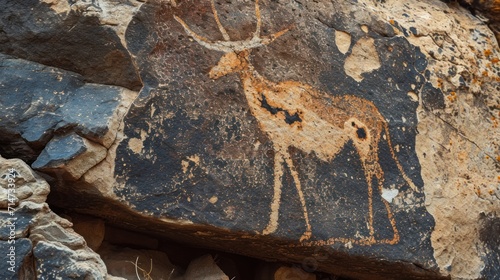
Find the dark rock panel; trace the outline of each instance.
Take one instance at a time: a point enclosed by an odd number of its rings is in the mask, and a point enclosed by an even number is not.
[[[87,3],[84,11],[93,10],[93,14],[84,17],[82,9],[76,5],[72,7],[70,5],[72,1],[55,1],[51,3],[43,1],[33,0],[12,1],[2,0],[0,4],[2,8],[0,12],[0,52],[47,65],[79,73],[89,82],[121,86],[134,90],[141,89],[141,82],[128,52],[122,44],[119,37],[112,27],[101,23],[99,16],[100,7],[92,7],[91,3]]]
[[[7,160],[0,157],[0,181],[1,201],[7,200],[7,205],[0,207],[0,247],[2,254],[1,273],[3,279],[105,279],[107,274],[105,265],[95,252],[86,246],[85,240],[71,229],[72,224],[53,213],[45,202],[49,191],[49,184],[37,174],[25,163],[18,159]],[[30,195],[23,197],[17,197],[26,188],[31,189]],[[17,198],[16,204],[14,199]]]
[[[72,132],[106,147],[110,146],[115,139],[118,122],[116,114],[124,97],[132,93],[128,90],[118,87],[85,83],[81,75],[0,54],[0,106],[2,113],[0,120],[0,154],[6,157],[18,157],[30,163],[35,160],[49,141],[56,135],[66,134]]]
[[[363,266],[388,276],[392,273],[376,265],[373,260],[411,263],[422,269],[393,272],[408,275],[423,275],[436,269],[430,238],[434,222],[425,208],[419,161],[415,153],[416,111],[418,104],[408,93],[418,93],[425,83],[423,54],[403,37],[394,37],[378,28],[364,30],[349,20],[349,12],[326,16],[311,7],[299,6],[293,9],[275,2],[261,5],[263,36],[294,26],[266,47],[253,48],[250,54],[241,49],[231,54],[203,48],[203,42],[191,41],[188,28],[211,41],[221,38],[208,1],[200,3],[185,1],[174,10],[166,4],[146,3],[127,30],[127,40],[136,57],[147,88],[154,88],[132,107],[124,122],[126,138],[117,149],[115,172],[120,186],[115,192],[138,211],[149,215],[240,232],[239,238],[263,241],[250,243],[245,251],[253,255],[277,258],[287,255],[299,262],[316,250],[328,252],[328,259],[315,259],[319,269],[338,273],[342,262],[332,255],[341,255],[360,264],[340,273],[364,278]],[[256,25],[253,4],[234,3],[217,6],[230,37],[240,40],[251,37]],[[353,43],[345,55],[338,50],[335,35],[336,29],[348,33]],[[277,250],[266,244],[277,240],[286,245]],[[221,238],[220,247],[230,246],[231,239]],[[250,86],[253,77],[262,81],[261,85]],[[364,57],[365,52],[373,53],[372,57]],[[354,8],[346,4],[342,9]]]
[[[28,279],[34,279],[36,276],[33,270],[32,249],[32,245],[31,241],[27,238],[22,238],[18,239],[13,239],[9,241],[0,241],[0,249],[3,255],[2,258],[4,261],[1,262],[0,266],[2,278],[7,280]]]
[[[500,218],[491,216],[487,216],[483,214],[481,218],[482,222],[482,227],[480,230],[480,236],[481,240],[486,248],[486,253],[484,257],[485,268],[482,272],[483,277],[486,279],[496,279],[495,277],[499,276],[498,271],[500,264]]]
[[[50,243],[41,241],[33,248],[33,255],[36,261],[36,266],[37,276],[40,278],[54,279],[58,278],[67,279],[105,279],[105,275],[102,274],[102,271],[97,270],[87,263],[78,264],[78,261],[84,261],[86,256],[80,256],[75,252],[64,246],[58,245],[58,243]],[[102,265],[96,261],[94,265],[97,266]],[[91,259],[88,263],[92,263]]]

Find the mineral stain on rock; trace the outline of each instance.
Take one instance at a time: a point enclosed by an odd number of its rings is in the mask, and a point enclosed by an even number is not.
[[[473,14],[451,1],[326,1],[228,1],[214,0],[152,1],[23,0],[8,2],[0,13],[0,119],[0,154],[30,162],[36,173],[19,160],[0,160],[0,169],[1,247],[10,250],[5,240],[16,237],[16,264],[11,279],[86,277],[105,278],[106,250],[113,255],[106,263],[118,262],[106,269],[128,279],[136,277],[137,269],[150,267],[150,277],[172,273],[164,254],[150,263],[148,252],[101,246],[108,223],[200,246],[300,264],[313,263],[318,270],[358,279],[431,279],[449,277],[460,279],[496,279],[500,269],[499,238],[500,185],[498,112],[499,50],[492,31],[476,17],[479,12],[490,18],[489,27],[498,27],[494,14],[486,11],[500,1],[458,1],[472,4]],[[85,233],[86,242],[69,228],[80,230],[75,219],[70,223],[51,212],[45,203],[50,187],[36,175],[44,173],[51,184],[48,204],[101,217],[99,232]],[[209,255],[187,268],[185,277],[194,277],[204,266],[217,268]],[[125,237],[115,232],[122,240],[141,239],[135,245],[159,246],[156,238]],[[126,255],[140,254],[134,265],[113,253],[114,249]],[[16,230],[10,231],[9,207],[16,207]],[[282,275],[296,272],[276,268]],[[133,270],[123,273],[124,262]],[[84,245],[100,251],[101,258]],[[15,176],[16,188],[7,183]],[[129,112],[129,108],[140,90],[140,95]]]
[[[325,241],[315,241],[303,245],[322,245],[338,243],[352,243],[362,245],[385,244],[395,244],[399,242],[400,236],[389,204],[383,199],[394,237],[387,239],[376,239],[373,224],[373,198],[374,186],[372,182],[374,175],[378,178],[378,191],[382,193],[384,173],[378,161],[378,146],[381,133],[384,132],[392,156],[401,174],[413,191],[417,191],[415,184],[406,174],[395,155],[390,138],[387,124],[375,106],[369,101],[347,95],[331,98],[306,84],[293,81],[286,81],[275,83],[262,77],[254,68],[250,61],[250,50],[267,45],[290,30],[286,29],[267,36],[260,35],[261,22],[259,2],[255,1],[255,13],[257,17],[256,30],[251,39],[232,41],[220,21],[214,2],[212,1],[212,9],[218,28],[225,40],[212,42],[194,32],[185,21],[175,15],[174,18],[196,42],[208,49],[225,52],[218,63],[210,70],[209,75],[212,79],[217,79],[232,73],[239,73],[245,96],[253,116],[257,119],[261,130],[267,134],[274,147],[274,192],[271,206],[270,221],[262,233],[266,235],[276,232],[278,228],[278,217],[281,204],[282,182],[284,174],[283,165],[287,167],[293,178],[302,209],[306,226],[306,230],[300,238],[301,242],[310,240],[312,233],[307,207],[300,180],[300,174],[296,171],[289,149],[295,147],[304,152],[315,153],[324,161],[332,161],[350,138],[353,142],[359,154],[368,185],[368,194],[369,236],[346,237],[333,237]],[[318,144],[317,136],[333,141]],[[300,125],[288,127],[282,123],[293,125],[298,118]],[[337,105],[331,107],[325,106],[321,101]],[[363,112],[350,112],[354,107]],[[368,32],[368,28],[362,28],[363,32]],[[311,142],[312,135],[317,135]],[[370,46],[374,48],[373,39]],[[302,118],[298,117],[299,111]],[[366,129],[370,129],[369,135]],[[291,111],[296,113],[292,116]]]
[[[483,276],[487,277],[491,275],[495,275],[496,271],[500,265],[500,217],[488,216],[482,213],[481,218],[481,224],[483,226],[479,229],[479,233],[480,239],[484,246],[487,248],[485,256],[483,257],[485,265],[485,269],[481,272]]]
[[[363,80],[362,74],[371,72],[380,68],[381,64],[374,42],[374,38],[360,38],[353,47],[351,53],[345,60],[344,69],[346,74],[348,75],[358,82]]]
[[[261,94],[261,106],[265,109],[269,111],[272,115],[276,115],[280,112],[284,112],[285,117],[285,121],[286,123],[291,125],[295,123],[296,122],[302,122],[302,120],[299,115],[298,112],[293,113],[295,114],[290,114],[290,112],[281,108],[277,107],[274,107],[268,104],[265,95]]]
[[[143,9],[129,29],[130,42],[139,31],[156,35],[145,38],[145,47],[135,53],[143,71],[141,75],[148,78],[151,85],[162,84],[163,88],[151,90],[147,103],[134,105],[126,119],[124,133],[131,139],[141,139],[139,130],[152,131],[142,142],[144,154],[155,154],[155,164],[132,152],[122,143],[117,150],[116,174],[119,183],[129,187],[119,188],[117,195],[123,197],[139,211],[147,211],[157,216],[188,220],[196,224],[210,224],[216,227],[236,229],[264,237],[295,240],[294,246],[329,246],[342,251],[349,243],[351,253],[373,253],[385,258],[403,258],[431,269],[435,266],[430,247],[429,234],[434,222],[423,206],[422,182],[419,173],[419,165],[414,149],[417,104],[407,93],[411,91],[417,92],[424,81],[412,62],[422,55],[403,38],[380,36],[366,28],[352,27],[347,24],[347,18],[338,18],[335,30],[344,30],[342,35],[334,36],[333,29],[312,27],[307,24],[309,15],[303,19],[274,3],[264,7],[243,5],[239,7],[258,16],[246,17],[236,8],[226,5],[216,6],[242,17],[238,22],[227,23],[232,18],[216,17],[217,11],[207,1],[195,6],[185,2],[175,8],[175,13],[168,5],[156,10],[151,7]],[[272,65],[286,65],[287,69],[301,68],[294,61],[280,58],[280,54],[297,57],[297,51],[306,58],[318,54],[325,59],[312,60],[302,67],[315,70],[315,75],[287,77],[286,71],[274,71]],[[343,72],[346,65],[358,65],[367,61],[373,66],[370,71],[347,70],[356,80]],[[202,21],[186,7],[196,7],[213,20]],[[140,170],[148,170],[151,175],[139,178],[131,176],[140,165]],[[257,15],[268,14],[273,7],[273,25],[268,26],[269,18]],[[147,194],[159,191],[169,193],[166,197],[152,197]],[[195,166],[187,157],[196,154],[201,164]],[[411,256],[403,252],[410,247],[419,247]],[[300,28],[288,29],[291,17]],[[154,171],[160,161],[164,167],[161,172]],[[330,37],[331,44],[315,44]],[[235,37],[243,38],[235,43],[227,39]],[[407,217],[418,221],[410,226]],[[256,47],[269,44],[268,49]],[[299,42],[293,38],[308,38]],[[366,50],[370,55],[359,56]],[[232,219],[227,219],[229,208]]]
[[[349,50],[351,46],[351,36],[349,33],[342,31],[336,30],[335,33],[335,43],[338,49],[342,54],[346,54]]]

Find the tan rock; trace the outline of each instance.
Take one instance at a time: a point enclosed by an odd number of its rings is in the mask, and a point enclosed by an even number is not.
[[[419,119],[416,149],[422,168],[422,176],[425,183],[426,203],[427,209],[434,217],[436,224],[432,236],[432,243],[435,250],[435,257],[441,272],[456,279],[474,279],[480,277],[484,264],[485,251],[479,236],[481,225],[481,213],[496,215],[500,212],[500,187],[498,163],[500,152],[500,132],[498,128],[498,110],[500,103],[498,96],[498,75],[494,69],[500,55],[498,45],[491,30],[479,20],[457,5],[447,5],[439,1],[417,1],[409,5],[403,1],[393,0],[375,8],[382,18],[387,18],[407,29],[414,28],[417,33],[408,37],[409,41],[420,48],[428,56],[430,80],[436,88],[440,88],[445,96],[445,109],[426,108],[421,99],[417,113]]]
[[[31,275],[31,270],[35,269],[38,277],[48,277],[52,279],[60,278],[65,279],[69,275],[78,275],[88,277],[92,279],[103,279],[107,276],[106,268],[100,257],[87,246],[85,240],[73,231],[71,222],[60,217],[50,210],[45,201],[49,192],[49,186],[46,181],[30,169],[28,165],[19,159],[11,159],[7,160],[0,157],[0,174],[2,187],[19,191],[13,193],[19,195],[17,205],[8,205],[7,213],[13,212],[10,218],[15,220],[15,239],[19,240],[25,237],[29,238],[32,244],[33,263],[28,264],[32,268],[21,271],[19,275]],[[4,219],[2,219],[1,225],[4,226]]]
[[[217,265],[211,255],[205,255],[196,259],[191,262],[186,270],[186,272],[183,276],[183,280],[229,280],[229,278]]]
[[[10,198],[15,200],[15,206],[18,206],[20,201],[28,201],[38,203],[44,203],[50,190],[50,188],[46,181],[44,180],[32,170],[20,159],[5,159],[0,156],[0,176],[3,180],[0,180],[0,205],[4,210],[8,203],[9,194],[10,194]]]
[[[309,273],[297,267],[291,267],[283,266],[279,268],[278,268],[274,274],[274,280],[306,280],[315,280],[317,279],[315,274]]]
[[[97,251],[101,245],[104,239],[105,233],[105,225],[104,220],[85,215],[75,214],[71,214],[71,220],[73,224],[73,228],[75,232],[82,236],[85,240],[87,244],[93,251]]]
[[[102,248],[98,252],[106,265],[110,275],[117,277],[122,277],[126,279],[138,279],[171,280],[177,278],[179,273],[178,268],[171,264],[166,254],[162,252],[150,250],[138,250],[122,247],[115,246],[107,244],[103,244]]]
[[[351,43],[351,36],[349,33],[342,31],[336,30],[335,33],[335,42],[337,47],[342,54],[346,54],[350,47]]]
[[[354,46],[353,46],[351,54],[346,58],[344,66],[345,73],[350,76],[355,80],[359,82],[363,80],[362,74],[371,72],[380,68],[381,66],[380,60],[372,38],[363,38],[358,40]]]

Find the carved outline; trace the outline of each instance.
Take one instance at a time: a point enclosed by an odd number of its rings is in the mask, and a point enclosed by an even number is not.
[[[378,189],[381,195],[384,181],[384,173],[378,161],[378,144],[384,131],[391,154],[402,176],[413,191],[420,192],[412,181],[406,174],[396,156],[390,139],[388,124],[374,104],[370,101],[350,95],[330,96],[300,82],[290,81],[275,83],[264,78],[251,65],[249,57],[251,49],[267,45],[290,30],[290,27],[267,36],[260,36],[261,18],[259,0],[255,0],[255,11],[257,22],[255,31],[249,40],[231,41],[226,29],[222,26],[213,0],[211,0],[211,8],[219,30],[225,41],[212,41],[195,33],[182,19],[174,15],[175,20],[181,24],[187,34],[193,37],[195,41],[206,48],[225,53],[216,66],[212,67],[209,73],[210,78],[216,79],[231,73],[239,73],[246,99],[253,115],[257,120],[261,129],[271,140],[275,152],[274,163],[274,190],[269,223],[261,233],[265,235],[273,233],[277,230],[283,175],[283,165],[286,164],[293,178],[302,208],[306,226],[306,230],[300,238],[301,245],[330,245],[337,242],[362,245],[385,244],[398,244],[400,237],[392,211],[388,202],[381,197],[394,233],[393,238],[376,240],[373,224],[373,177],[377,177]],[[369,221],[369,236],[360,239],[335,237],[325,240],[309,241],[312,235],[306,204],[299,177],[288,149],[293,146],[307,153],[315,152],[317,157],[326,162],[331,161],[342,149],[348,140],[352,140],[361,160],[368,187]],[[347,107],[359,108],[355,113],[348,112]],[[325,103],[335,105],[326,107]]]

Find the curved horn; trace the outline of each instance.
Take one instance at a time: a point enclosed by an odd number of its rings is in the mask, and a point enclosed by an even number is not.
[[[226,30],[222,25],[218,16],[218,15],[217,11],[215,7],[215,3],[214,0],[211,0],[211,5],[215,20],[217,24],[219,29],[222,34],[225,41],[229,41],[230,39],[230,38]]]
[[[220,44],[224,42],[225,41],[217,41],[213,42],[204,37],[197,34],[193,31],[190,28],[182,19],[174,15],[174,19],[182,25],[187,34],[191,36],[196,41],[201,45],[207,48],[212,50],[228,52],[233,51],[231,48],[228,48]]]
[[[254,33],[253,37],[260,37],[261,23],[261,16],[259,4],[259,0],[256,0],[255,3],[255,13],[257,21],[256,25],[256,29]]]
[[[270,43],[290,30],[290,27],[267,36],[260,36],[261,24],[261,15],[259,5],[259,0],[256,0],[255,5],[255,10],[257,22],[255,31],[251,39],[235,41],[230,41],[230,38],[227,32],[221,23],[216,10],[214,0],[211,0],[211,5],[214,16],[219,29],[222,34],[225,41],[211,41],[208,39],[195,33],[182,19],[174,15],[175,20],[181,24],[186,32],[190,36],[201,45],[209,49],[218,51],[227,52],[237,51],[236,52],[259,47],[266,45]]]

